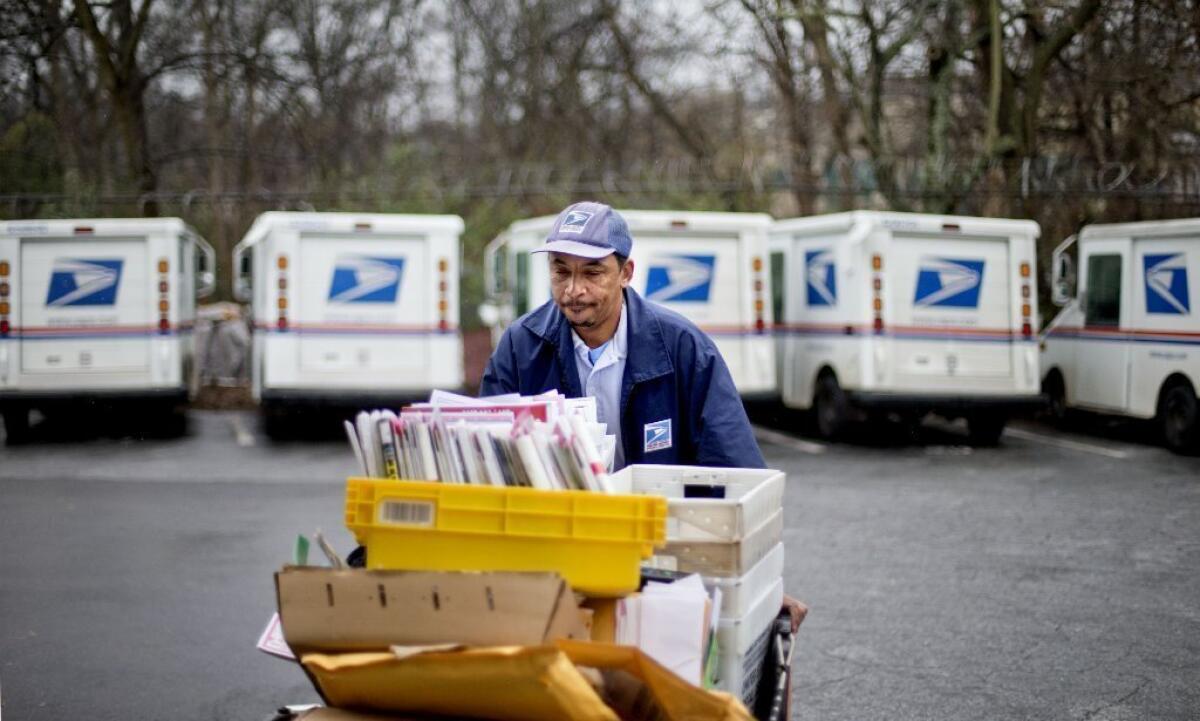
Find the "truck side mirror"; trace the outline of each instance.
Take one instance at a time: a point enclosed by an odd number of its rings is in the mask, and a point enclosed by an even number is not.
[[[1073,235],[1066,239],[1054,249],[1052,257],[1052,277],[1051,281],[1052,301],[1056,306],[1063,307],[1073,302],[1076,288],[1076,277],[1073,260],[1067,252],[1076,241],[1077,236]]]
[[[481,322],[488,327],[494,327],[500,323],[500,315],[499,308],[494,304],[485,302],[479,305],[478,310],[478,315]]]
[[[238,252],[235,256],[235,273],[233,281],[233,294],[236,300],[243,302],[251,302],[251,285],[252,257],[249,252]]]
[[[201,240],[196,240],[196,265],[197,297],[206,298],[212,295],[216,289],[216,265],[214,249],[208,243]]]
[[[1060,307],[1067,305],[1074,299],[1075,291],[1075,282],[1074,265],[1071,257],[1064,254],[1056,256],[1054,260],[1052,287],[1052,300],[1054,304]]]

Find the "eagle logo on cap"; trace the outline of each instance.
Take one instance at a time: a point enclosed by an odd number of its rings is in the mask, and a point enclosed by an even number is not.
[[[568,212],[560,227],[560,232],[575,233],[582,233],[594,213],[576,210]]]

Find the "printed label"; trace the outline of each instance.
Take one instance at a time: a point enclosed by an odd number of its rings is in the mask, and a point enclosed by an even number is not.
[[[405,525],[431,527],[434,521],[434,504],[430,502],[406,501],[389,501],[381,502],[379,509],[380,523],[392,525]]]

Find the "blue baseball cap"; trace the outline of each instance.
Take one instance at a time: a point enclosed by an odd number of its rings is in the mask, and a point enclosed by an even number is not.
[[[554,252],[592,259],[599,259],[615,253],[627,258],[631,253],[632,241],[626,221],[619,213],[607,205],[595,202],[580,202],[567,207],[558,216],[544,244],[531,252]]]

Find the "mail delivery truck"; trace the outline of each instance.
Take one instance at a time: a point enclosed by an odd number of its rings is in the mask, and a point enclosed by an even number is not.
[[[785,406],[812,410],[817,430],[826,437],[837,437],[851,421],[894,412],[915,422],[930,412],[950,418],[965,417],[972,440],[980,444],[996,443],[1012,411],[1040,404],[1036,318],[1035,244],[1040,228],[1032,221],[866,211],[781,220],[771,229],[772,273],[775,279],[780,390]]]
[[[177,218],[129,219],[37,220],[0,222],[0,406],[10,442],[27,433],[31,409],[49,413],[57,408],[95,406],[141,406],[144,410],[170,412],[179,420],[178,407],[194,389],[192,329],[197,299],[213,292],[213,250],[196,232]]]
[[[731,372],[735,385],[743,396],[775,395],[776,387],[768,302],[771,291],[767,265],[767,233],[771,220],[766,214],[668,211],[620,210],[628,225],[633,241],[632,259],[634,263],[633,288],[644,297],[686,316],[713,339]],[[555,215],[515,222],[489,245],[484,255],[491,302],[481,308],[481,320],[492,327],[495,340],[513,320],[551,299],[548,259],[529,253],[543,242],[553,225]]]
[[[1052,414],[1062,420],[1069,408],[1157,421],[1167,445],[1177,452],[1200,452],[1200,415],[1197,408],[1197,391],[1200,387],[1200,247],[1200,219],[1085,226],[1077,236],[1070,237],[1055,250],[1053,258],[1053,301],[1064,308],[1044,331],[1042,365],[1046,372],[1044,383]],[[1071,253],[1074,244],[1078,262],[1078,274]]]
[[[459,332],[459,272],[462,219],[456,216],[303,212],[269,212],[259,216],[234,251],[235,297],[250,304],[253,323],[251,372],[253,397],[262,404],[269,432],[290,404],[381,407],[428,395],[432,388],[460,388],[464,382],[461,338]]]

